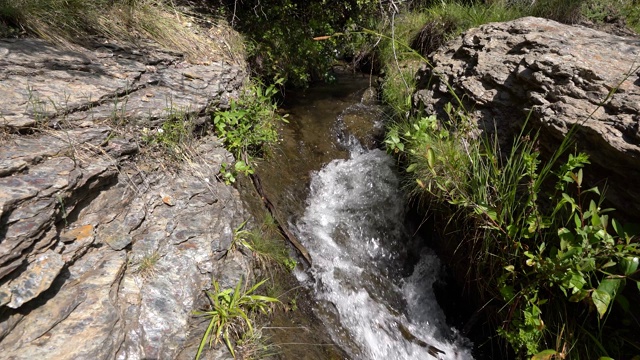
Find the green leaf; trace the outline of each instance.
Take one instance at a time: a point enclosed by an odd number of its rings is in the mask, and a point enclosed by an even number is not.
[[[607,311],[611,299],[610,295],[606,292],[599,289],[595,289],[592,294],[592,300],[598,312],[600,318],[603,318]]]
[[[562,251],[566,251],[574,242],[574,234],[569,230],[565,228],[562,228],[558,230],[558,235],[560,238],[560,248]]]
[[[511,301],[515,296],[515,289],[511,286],[504,286],[499,289],[502,296],[505,301]]]
[[[415,163],[413,163],[407,167],[406,172],[409,173],[410,173],[416,170],[417,164]]]
[[[536,354],[531,357],[531,360],[549,360],[555,355],[557,355],[557,351],[550,349],[546,349]]]
[[[576,228],[577,229],[583,228],[582,227],[582,222],[579,216],[580,215],[576,213],[574,216],[574,221]]]
[[[570,302],[579,302],[588,297],[589,296],[589,292],[587,291],[581,290],[571,296],[569,299]]]
[[[581,168],[578,172],[577,177],[577,185],[580,186],[581,186],[583,178],[583,172]]]
[[[575,293],[583,288],[583,287],[586,283],[586,281],[581,273],[576,273],[572,274],[569,282],[571,287],[573,288],[573,293]]]
[[[428,147],[426,153],[427,162],[430,168],[433,168],[435,163],[435,154],[432,148]]]
[[[613,219],[612,220],[612,225],[617,235],[621,237],[624,237],[624,230],[622,226],[617,220]]]
[[[638,257],[626,257],[628,258],[623,258],[620,262],[621,269],[624,274],[624,275],[629,276],[636,272],[638,268],[639,264],[639,260]]]
[[[609,295],[611,299],[615,298],[622,281],[622,279],[620,279],[604,278],[600,283],[597,289],[605,292]]]

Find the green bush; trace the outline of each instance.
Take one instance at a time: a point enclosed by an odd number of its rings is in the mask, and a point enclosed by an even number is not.
[[[282,84],[283,80],[279,79],[272,84],[266,87],[258,82],[248,87],[237,100],[231,100],[229,110],[215,112],[212,116],[217,136],[223,141],[225,146],[234,156],[236,161],[232,169],[228,164],[223,164],[222,173],[227,183],[233,183],[238,173],[246,175],[253,174],[254,170],[254,160],[264,154],[265,147],[278,141],[277,125],[282,122],[286,122],[285,118],[277,113],[277,106],[273,101],[273,97],[278,93],[277,86]]]
[[[634,336],[640,329],[638,310],[627,297],[638,298],[638,239],[632,227],[624,227],[610,216],[611,209],[603,209],[604,198],[597,188],[583,189],[583,169],[589,158],[583,153],[567,154],[571,141],[570,135],[550,158],[542,160],[535,134],[521,133],[509,149],[501,149],[496,138],[475,138],[470,135],[472,126],[459,99],[456,106],[445,106],[446,119],[419,115],[410,105],[414,89],[410,69],[404,77],[403,71],[418,61],[429,66],[425,56],[450,38],[469,28],[493,21],[505,21],[528,15],[543,16],[566,22],[575,22],[585,17],[602,22],[611,12],[611,4],[604,5],[594,1],[538,1],[532,6],[508,6],[506,1],[495,0],[489,3],[446,1],[428,4],[417,12],[396,17],[395,29],[383,29],[386,41],[379,50],[385,72],[382,97],[396,112],[396,122],[387,129],[385,144],[389,152],[398,156],[406,175],[405,188],[412,198],[429,203],[429,209],[440,212],[449,222],[442,227],[455,227],[452,246],[469,265],[467,283],[479,285],[479,294],[499,302],[496,318],[498,332],[511,346],[519,358],[532,357],[537,359],[568,358],[629,357],[640,350]],[[639,15],[630,16],[638,7],[627,7],[634,1],[613,0],[630,24]],[[608,319],[613,311],[615,322]]]
[[[314,80],[331,80],[331,69],[339,57],[351,56],[357,51],[354,44],[357,36],[351,36],[348,42],[343,38],[325,38],[338,33],[343,33],[363,27],[370,27],[374,24],[373,20],[379,13],[379,2],[375,0],[328,0],[306,1],[282,0],[264,0],[260,1],[249,1],[242,3],[233,1],[225,3],[227,15],[248,40],[248,49],[250,62],[255,73],[265,80],[282,77],[289,86],[304,87]],[[325,41],[316,41],[319,37]]]
[[[640,288],[637,276],[640,251],[635,233],[607,215],[612,210],[600,208],[604,199],[597,188],[583,189],[583,169],[589,158],[583,153],[568,156],[564,162],[560,161],[571,142],[567,139],[548,161],[541,161],[534,135],[519,135],[507,155],[497,146],[497,138],[476,140],[468,136],[468,121],[463,113],[448,105],[449,118],[440,121],[433,116],[415,118],[390,127],[385,141],[388,150],[404,160],[406,172],[412,180],[410,191],[414,197],[423,197],[435,204],[450,204],[439,209],[458,214],[450,217],[463,219],[457,236],[470,264],[470,281],[482,285],[481,292],[502,301],[499,333],[520,356],[532,356],[544,351],[564,356],[588,355],[611,356],[622,351],[618,344],[609,341],[612,333],[622,336],[630,328],[607,328],[607,336],[602,336],[608,314],[617,303],[623,313],[630,314],[629,303],[622,291],[627,284]]]

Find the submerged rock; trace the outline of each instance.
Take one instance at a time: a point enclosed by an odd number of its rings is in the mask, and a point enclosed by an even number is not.
[[[419,88],[414,97],[415,105],[444,116],[443,109],[447,102],[457,105],[446,87],[449,83],[481,130],[489,132],[498,131],[503,145],[509,146],[529,115],[529,125],[541,131],[540,144],[549,151],[554,151],[572,126],[576,125],[578,146],[589,154],[593,164],[585,172],[593,183],[600,185],[607,179],[607,198],[621,211],[633,216],[640,212],[640,188],[631,186],[640,175],[640,54],[640,39],[616,36],[584,27],[564,25],[550,20],[528,17],[505,23],[492,23],[468,31],[429,56],[433,67],[425,67],[418,74]]]

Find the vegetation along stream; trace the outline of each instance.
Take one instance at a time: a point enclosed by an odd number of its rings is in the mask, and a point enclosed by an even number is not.
[[[384,151],[374,148],[373,133],[382,127],[382,112],[380,106],[366,102],[369,78],[342,76],[337,84],[320,86],[299,94],[290,94],[286,110],[290,115],[282,144],[267,163],[261,165],[259,171],[264,189],[290,227],[312,257],[312,267],[296,271],[296,276],[303,285],[311,290],[316,301],[314,312],[325,324],[334,341],[354,359],[470,359],[470,343],[445,323],[445,317],[436,300],[432,287],[441,266],[437,257],[427,248],[419,250],[419,257],[415,256],[416,247],[409,245],[419,242],[404,226],[405,204],[394,162]]]

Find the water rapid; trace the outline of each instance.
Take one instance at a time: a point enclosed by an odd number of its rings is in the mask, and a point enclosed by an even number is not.
[[[326,324],[335,342],[346,350],[355,359],[471,359],[470,344],[445,324],[445,316],[436,301],[432,286],[438,275],[440,264],[436,256],[427,249],[423,250],[418,263],[409,277],[403,277],[401,271],[409,236],[404,226],[404,202],[392,159],[381,150],[365,150],[355,144],[351,149],[349,158],[331,161],[319,171],[312,173],[307,207],[295,226],[297,234],[312,256],[313,266],[306,272],[299,271],[296,275],[301,282],[313,288],[318,301],[317,313]]]

